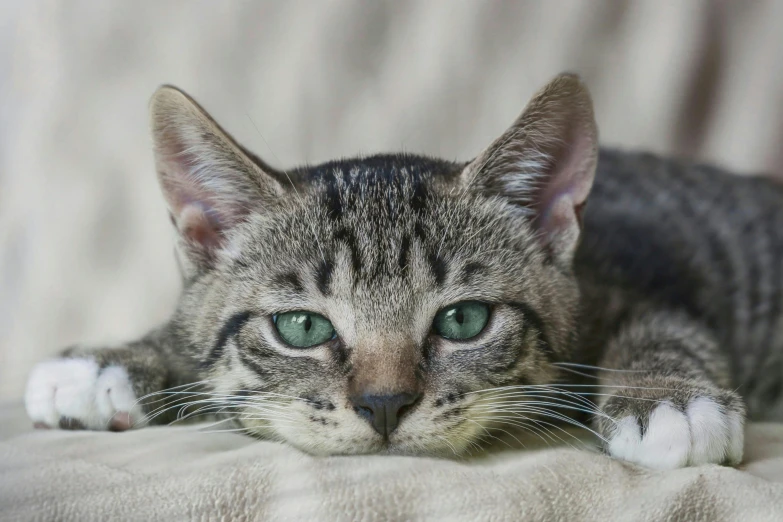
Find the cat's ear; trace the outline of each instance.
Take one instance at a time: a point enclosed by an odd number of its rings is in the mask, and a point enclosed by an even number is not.
[[[576,75],[564,74],[557,77],[535,95],[523,112],[508,130],[465,168],[460,182],[490,194],[503,197],[530,215],[532,225],[545,247],[559,262],[570,263],[577,245],[581,228],[581,213],[593,183],[598,153],[598,139],[591,98],[587,89]]]
[[[272,171],[246,153],[196,102],[183,92],[171,86],[162,86],[154,94],[150,103],[150,111],[156,166],[161,187],[174,223],[189,258],[198,265],[212,263],[218,250],[226,246],[227,236],[233,227],[245,220],[249,213],[262,210],[265,204],[272,202],[284,194],[284,190]]]

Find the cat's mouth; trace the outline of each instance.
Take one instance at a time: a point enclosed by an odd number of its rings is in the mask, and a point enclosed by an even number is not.
[[[285,408],[277,407],[260,416],[251,408],[234,417],[244,432],[263,440],[276,441],[291,445],[307,453],[321,456],[340,455],[370,455],[427,456],[448,458],[461,457],[466,450],[476,446],[475,423],[468,422],[468,414],[464,405],[445,405],[436,411],[422,410],[421,406],[430,404],[421,397],[397,401],[407,403],[396,405],[395,417],[378,418],[382,405],[372,404],[375,412],[357,412],[353,403],[340,407],[338,401],[309,397],[305,400],[289,402]]]

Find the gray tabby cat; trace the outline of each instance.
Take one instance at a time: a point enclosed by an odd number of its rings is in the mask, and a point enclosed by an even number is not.
[[[634,153],[600,150],[589,92],[576,76],[562,74],[539,92],[512,126],[473,161],[461,164],[403,153],[335,161],[280,173],[235,142],[189,97],[173,87],[161,87],[150,102],[157,170],[178,236],[177,251],[185,287],[171,322],[135,342],[113,348],[72,348],[33,369],[26,393],[26,408],[37,426],[124,430],[165,418],[166,397],[205,411],[227,413],[250,434],[286,442],[314,454],[464,454],[499,430],[564,417],[571,410],[590,410],[609,455],[656,468],[742,461],[745,410],[755,419],[783,418],[783,189],[770,180],[732,176],[719,170]]]

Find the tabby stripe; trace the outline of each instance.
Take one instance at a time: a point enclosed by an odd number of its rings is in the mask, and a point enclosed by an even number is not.
[[[241,362],[246,366],[257,374],[262,377],[270,376],[271,372],[263,367],[257,359],[251,356],[248,352],[244,351],[239,351],[239,357]]]
[[[444,284],[446,278],[447,270],[447,266],[445,262],[441,257],[434,253],[430,253],[428,256],[428,260],[432,274],[435,279],[436,285],[440,287]]]
[[[278,274],[273,278],[274,283],[280,286],[284,287],[288,287],[292,290],[299,293],[303,292],[304,288],[302,283],[300,279],[297,274],[292,272],[282,274]]]
[[[316,281],[319,291],[325,296],[331,295],[329,287],[331,281],[333,269],[333,264],[331,260],[324,259],[318,267],[316,273]]]
[[[412,210],[417,214],[425,210],[429,196],[428,188],[425,185],[420,175],[414,175],[412,182],[414,188],[414,192],[410,202]]]
[[[340,191],[337,184],[339,179],[336,171],[334,174],[334,180],[326,183],[326,208],[328,209],[330,218],[334,220],[339,220],[343,214],[343,208]]]
[[[349,354],[348,348],[341,343],[337,343],[330,351],[331,355],[334,362],[342,369],[344,373],[348,373],[350,371]]]
[[[359,246],[354,233],[350,229],[344,228],[340,228],[334,235],[335,240],[345,243],[349,250],[354,278],[358,278],[361,270],[361,261],[359,251]]]
[[[407,270],[409,253],[410,247],[410,236],[406,234],[402,237],[398,259],[398,265],[401,271]]]
[[[251,318],[252,313],[248,311],[244,311],[236,314],[229,318],[221,329],[218,335],[218,339],[207,357],[200,365],[201,368],[209,368],[213,366],[218,359],[222,356],[225,345],[231,337],[237,335],[246,322]]]
[[[542,348],[549,359],[554,359],[555,353],[549,341],[544,323],[539,314],[528,305],[526,303],[518,302],[511,302],[507,304],[516,309],[522,313],[525,319],[539,334],[539,346]]]
[[[469,262],[463,267],[461,279],[461,283],[464,285],[470,284],[473,277],[476,273],[484,271],[488,268],[481,263],[475,262]]]

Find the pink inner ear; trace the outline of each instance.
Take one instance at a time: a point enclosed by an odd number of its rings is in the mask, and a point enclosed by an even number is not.
[[[206,250],[210,251],[219,248],[221,244],[222,238],[218,222],[217,216],[210,216],[211,212],[200,202],[192,202],[182,206],[176,221],[176,225],[181,235],[188,241],[197,245]]]
[[[581,211],[586,201],[593,183],[593,174],[591,160],[593,143],[579,132],[572,132],[573,138],[566,142],[562,148],[555,153],[551,167],[552,171],[548,174],[548,181],[538,197],[537,212],[538,216],[537,221],[540,227],[548,228],[547,232],[551,234],[574,225],[580,225]]]
[[[186,152],[179,136],[174,133],[168,133],[162,143],[165,149],[158,149],[163,159],[161,177],[164,194],[168,202],[176,228],[185,240],[199,249],[209,253],[221,246],[225,216],[221,216],[217,203],[219,195],[209,190],[207,185],[196,178],[198,174],[198,161],[193,154]],[[216,176],[211,183],[218,183],[220,179]]]
[[[182,237],[190,244],[208,253],[221,246],[224,222],[215,201],[216,194],[211,194],[193,178],[192,166],[187,164],[187,155],[180,154],[169,158],[164,164],[161,180],[165,196],[168,202],[174,224]]]
[[[537,228],[543,232],[544,237],[552,239],[559,235],[570,236],[572,231],[578,235],[579,224],[579,218],[573,201],[568,193],[563,193],[554,198],[543,212],[538,215],[536,222]]]

